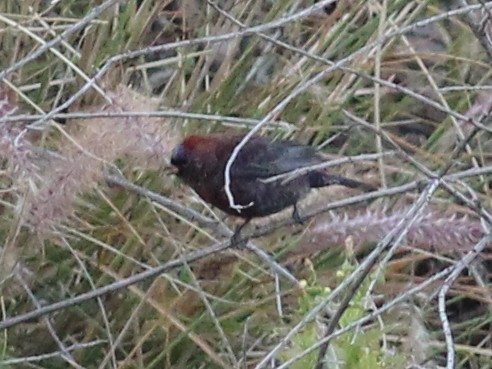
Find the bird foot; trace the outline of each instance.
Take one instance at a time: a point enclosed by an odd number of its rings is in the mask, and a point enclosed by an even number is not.
[[[236,247],[241,247],[245,245],[247,241],[247,239],[241,237],[241,236],[240,232],[234,232],[234,233],[231,238],[231,246]]]
[[[231,246],[235,247],[239,247],[243,246],[247,243],[248,239],[243,237],[241,237],[241,230],[249,223],[250,219],[247,219],[244,223],[237,226],[231,238]]]
[[[305,223],[303,218],[300,215],[298,210],[297,205],[294,205],[294,209],[292,215],[293,220],[298,224],[302,225],[303,224]]]

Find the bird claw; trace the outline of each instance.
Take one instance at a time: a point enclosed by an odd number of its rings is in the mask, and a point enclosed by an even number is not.
[[[292,215],[293,220],[298,224],[304,224],[304,221],[300,215],[298,210],[297,205],[294,205],[294,209]]]
[[[235,232],[231,238],[231,246],[236,247],[241,247],[245,245],[247,241],[247,239],[241,237],[240,232]]]
[[[248,240],[247,238],[241,237],[241,230],[251,221],[248,218],[245,222],[236,227],[234,233],[231,238],[231,246],[241,246],[245,245]]]

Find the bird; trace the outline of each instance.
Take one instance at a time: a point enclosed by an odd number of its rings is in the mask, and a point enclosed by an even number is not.
[[[306,196],[311,189],[334,185],[338,185],[370,191],[376,189],[368,184],[329,173],[323,169],[303,171],[291,178],[274,178],[280,175],[292,172],[298,169],[322,163],[326,161],[314,147],[306,145],[290,140],[276,140],[258,135],[252,136],[239,152],[230,169],[230,190],[237,207],[232,208],[226,193],[224,171],[234,149],[244,139],[244,134],[230,133],[216,133],[203,135],[195,134],[187,136],[172,152],[170,162],[176,169],[176,175],[195,191],[203,200],[227,213],[244,219],[244,223],[238,226],[234,232],[233,239],[238,240],[241,229],[254,218],[267,216],[279,212],[288,207],[293,206],[292,218],[298,223],[303,222],[297,207],[298,202]]]

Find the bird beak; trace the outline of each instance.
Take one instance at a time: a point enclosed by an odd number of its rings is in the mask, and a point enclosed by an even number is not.
[[[169,165],[165,167],[164,168],[164,173],[168,175],[176,175],[178,172],[178,168],[174,167],[176,166]]]

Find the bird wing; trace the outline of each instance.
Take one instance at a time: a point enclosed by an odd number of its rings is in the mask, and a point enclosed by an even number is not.
[[[324,161],[317,152],[315,148],[309,146],[301,145],[291,141],[272,141],[259,137],[247,144],[239,154],[237,159],[237,163],[233,166],[233,175],[237,178],[265,178],[289,172],[299,168],[316,164]]]

